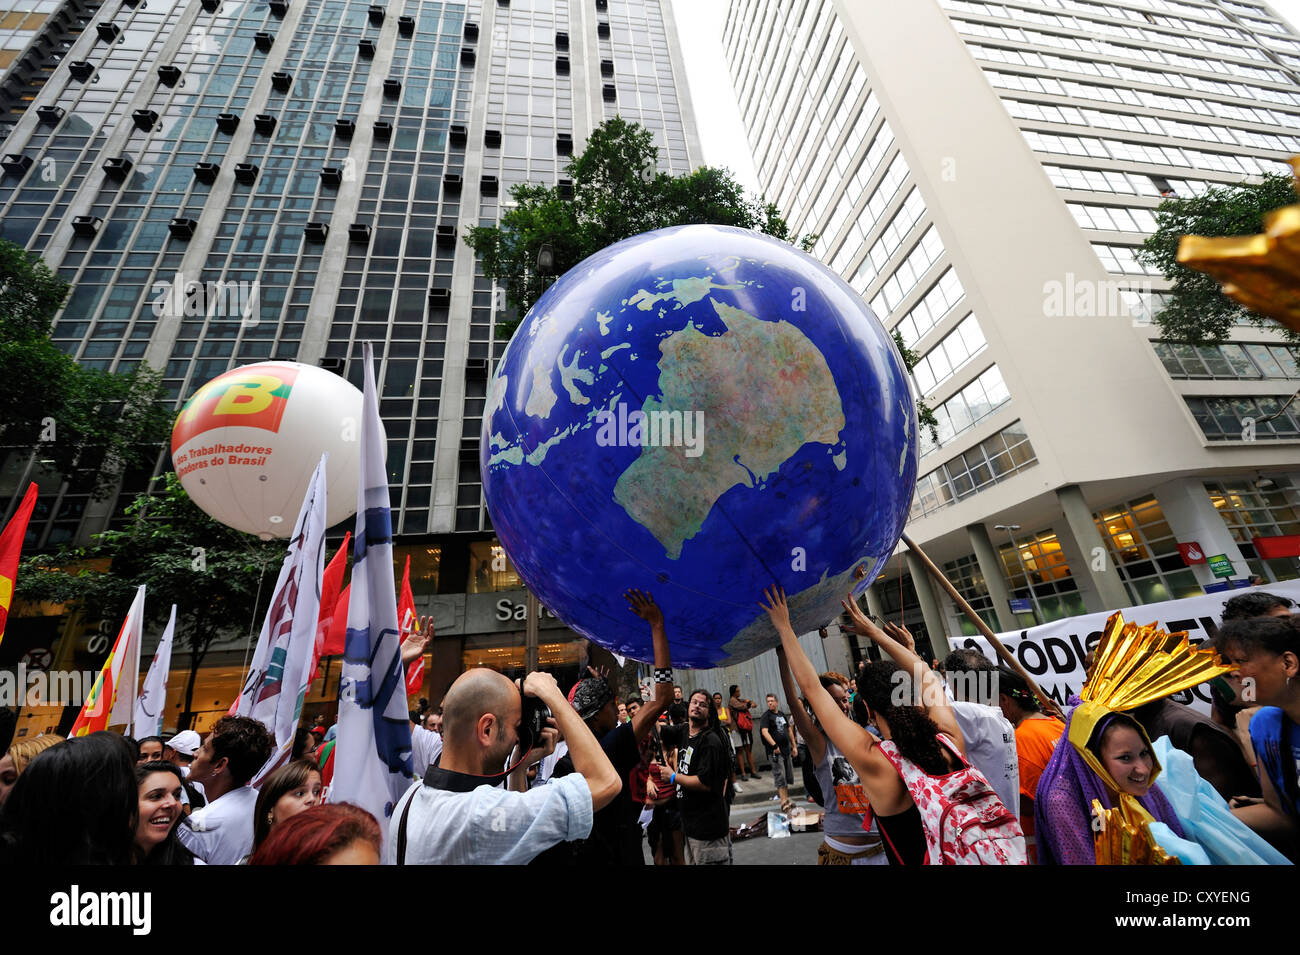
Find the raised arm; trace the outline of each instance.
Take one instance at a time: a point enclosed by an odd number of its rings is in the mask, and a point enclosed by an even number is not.
[[[808,714],[799,697],[783,646],[776,649],[783,691],[795,725],[798,729],[799,735],[806,741],[814,767],[821,764],[825,754],[825,738]]]
[[[914,640],[906,630],[889,623],[883,630],[863,614],[856,601],[850,598],[842,601],[842,606],[849,612],[857,632],[874,642],[902,668],[911,673],[921,695],[919,702],[939,730],[949,736],[961,752],[965,754],[965,742],[957,722],[948,696],[941,680],[914,651]]]
[[[815,668],[800,646],[791,626],[786,598],[783,589],[770,589],[763,592],[768,603],[759,603],[768,613],[779,635],[789,669],[798,686],[813,708],[823,732],[845,756],[858,773],[869,798],[874,800],[873,790],[884,793],[886,785],[895,790],[901,782],[892,765],[879,749],[873,735],[851,720],[821,685]]]
[[[629,609],[650,624],[655,671],[671,669],[669,646],[662,612],[650,594],[637,590],[629,590],[623,595],[629,604]],[[661,713],[665,712],[672,702],[673,694],[673,684],[671,678],[666,682],[655,681],[655,697],[641,706],[631,722],[634,735],[638,743],[644,740]]]
[[[433,618],[430,614],[422,618],[417,617],[413,623],[413,628],[405,640],[400,646],[400,655],[403,672],[417,659],[425,653],[428,644],[434,635]],[[411,727],[413,731],[417,725],[412,722]]]

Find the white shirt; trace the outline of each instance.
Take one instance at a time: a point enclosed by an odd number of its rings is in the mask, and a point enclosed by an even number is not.
[[[394,810],[384,845],[383,864],[396,864],[396,849],[401,817],[409,803],[405,864],[525,864],[544,850],[560,842],[585,838],[592,832],[593,806],[589,787],[584,777],[575,773],[522,794],[483,784],[469,793],[439,790],[417,782],[402,796]]]
[[[442,753],[443,741],[440,734],[423,727],[415,726],[412,731],[412,764],[415,775],[422,777],[428,768],[437,758]]]
[[[236,865],[252,852],[254,837],[254,812],[258,792],[249,785],[225,793],[190,815],[177,828],[178,839],[198,858],[210,865]]]
[[[1019,769],[1014,728],[997,707],[967,701],[954,701],[952,705],[954,715],[965,741],[967,758],[985,777],[1006,807],[1014,814],[1019,814]]]
[[[552,777],[557,763],[568,752],[567,741],[560,740],[551,754],[545,757],[540,761],[533,785],[546,785]]]

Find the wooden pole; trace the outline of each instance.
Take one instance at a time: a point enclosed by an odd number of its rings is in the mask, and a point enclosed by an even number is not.
[[[1064,715],[1057,704],[1043,692],[1034,679],[1002,643],[922,549],[904,532],[901,539],[925,566],[932,577],[957,605],[990,644],[1002,662],[1022,677],[1035,695],[1045,711],[1064,720]]]
[[[526,605],[526,622],[525,673],[531,673],[537,669],[539,661],[538,628],[539,624],[539,602],[535,594],[531,590],[527,592]]]

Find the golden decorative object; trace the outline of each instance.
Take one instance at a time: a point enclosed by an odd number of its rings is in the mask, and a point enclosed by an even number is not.
[[[1200,684],[1232,670],[1230,666],[1223,664],[1215,649],[1193,649],[1185,632],[1167,633],[1153,624],[1140,627],[1133,623],[1125,623],[1121,614],[1117,612],[1109,617],[1098,645],[1093,670],[1080,694],[1081,699],[1114,712],[1129,710]]]
[[[1177,259],[1179,263],[1207,274],[1221,283],[1223,293],[1255,313],[1272,318],[1296,332],[1300,332],[1300,203],[1278,209],[1264,216],[1264,233],[1251,236],[1218,237],[1184,236],[1180,241]],[[1300,155],[1289,160],[1300,192]]]
[[[1151,837],[1147,825],[1140,821],[1134,822],[1127,817],[1124,804],[1112,809],[1105,809],[1099,800],[1092,800],[1096,861],[1097,865],[1181,865],[1180,860],[1167,854]]]

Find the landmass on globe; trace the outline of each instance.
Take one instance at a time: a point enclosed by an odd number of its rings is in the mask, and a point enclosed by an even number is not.
[[[674,560],[680,556],[683,544],[699,531],[710,510],[726,491],[738,485],[758,487],[806,442],[839,445],[845,420],[838,390],[824,358],[805,334],[788,321],[765,321],[710,297],[710,303],[728,330],[719,336],[704,335],[692,323],[660,342],[660,398],[648,396],[642,410],[649,414],[663,410],[701,413],[707,430],[700,456],[691,457],[678,445],[644,445],[637,460],[622,473],[614,488],[614,498],[631,518],[649,530]],[[767,412],[774,405],[790,411],[775,419]]]

